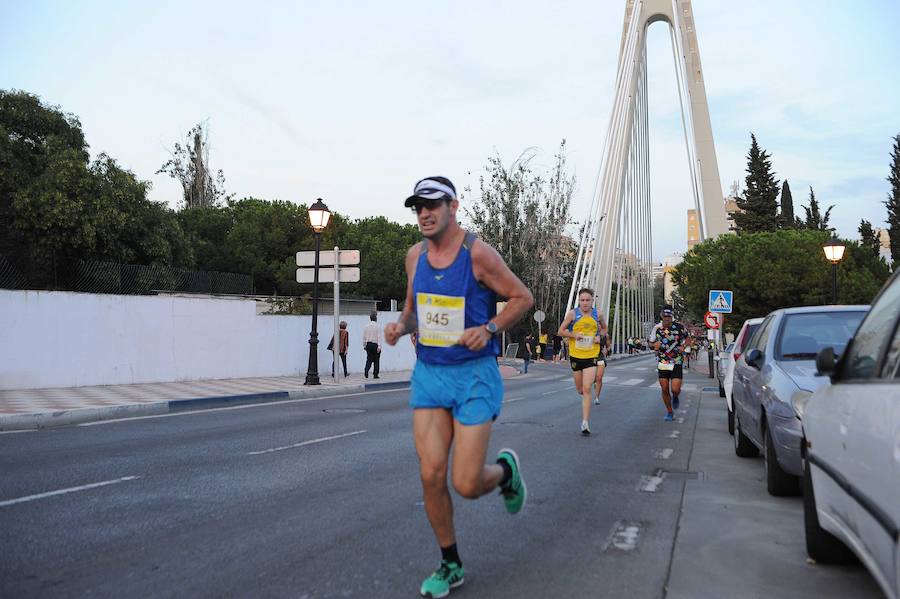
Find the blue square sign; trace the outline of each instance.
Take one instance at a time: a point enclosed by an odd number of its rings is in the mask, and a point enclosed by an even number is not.
[[[728,290],[710,290],[709,292],[708,311],[715,313],[731,313],[733,304],[733,292]]]

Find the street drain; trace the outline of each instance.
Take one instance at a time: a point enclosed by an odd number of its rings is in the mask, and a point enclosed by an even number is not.
[[[664,478],[674,480],[704,480],[706,475],[701,471],[663,471]]]
[[[323,412],[331,414],[350,413],[365,413],[366,411],[365,409],[355,408],[332,408],[330,409],[323,409]]]
[[[552,424],[541,422],[517,421],[504,421],[499,424],[515,426],[532,426],[544,428],[553,428]]]

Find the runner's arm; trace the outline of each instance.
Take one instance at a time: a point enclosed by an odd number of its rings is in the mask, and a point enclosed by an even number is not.
[[[480,240],[476,240],[471,250],[473,273],[477,280],[495,292],[499,296],[507,299],[506,307],[492,319],[499,331],[506,330],[521,319],[528,309],[532,307],[534,302],[532,294],[524,284],[508,267],[495,249]],[[466,329],[457,343],[465,346],[476,352],[485,347],[492,336],[482,324]]]
[[[416,244],[408,250],[405,261],[405,268],[408,280],[406,297],[403,310],[397,322],[387,324],[384,329],[384,334],[385,340],[389,345],[394,346],[399,338],[406,334],[417,332],[417,319],[413,297],[413,283],[417,261],[419,254],[419,244]]]
[[[574,311],[568,311],[565,318],[559,328],[557,334],[563,337],[572,338],[576,338],[577,334],[568,330],[569,325],[570,325],[574,318]]]

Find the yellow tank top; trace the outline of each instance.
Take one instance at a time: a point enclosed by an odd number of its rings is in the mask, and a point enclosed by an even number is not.
[[[576,318],[572,327],[572,332],[588,339],[569,339],[569,353],[572,358],[586,359],[599,357],[600,347],[599,343],[594,343],[594,337],[599,334],[598,325],[597,321],[593,318],[591,313],[583,314],[580,310],[576,310]]]

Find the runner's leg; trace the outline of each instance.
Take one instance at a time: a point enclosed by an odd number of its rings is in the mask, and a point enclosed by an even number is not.
[[[596,381],[596,400],[599,404],[599,400],[601,393],[603,381],[603,377],[605,372],[605,364],[602,362],[598,362],[597,368]]]
[[[659,382],[662,392],[662,399],[665,406],[668,412],[672,412],[671,398],[670,391],[670,379],[662,377],[660,377]]]
[[[427,516],[440,546],[448,547],[456,542],[453,520],[453,507],[447,484],[448,461],[450,447],[453,441],[454,425],[451,413],[445,409],[424,409],[420,408],[413,411],[413,429],[416,449],[419,460],[424,502]]]
[[[490,439],[492,425],[491,421],[478,425],[464,425],[455,420],[453,426],[454,430],[453,461],[451,480],[456,491],[465,498],[474,499],[493,491],[498,485],[503,475],[503,468],[497,464],[485,464],[485,458]]]
[[[588,367],[581,371],[583,384],[582,387],[582,409],[583,421],[589,422],[590,414],[590,409],[592,398],[592,388],[596,375],[596,367]]]

